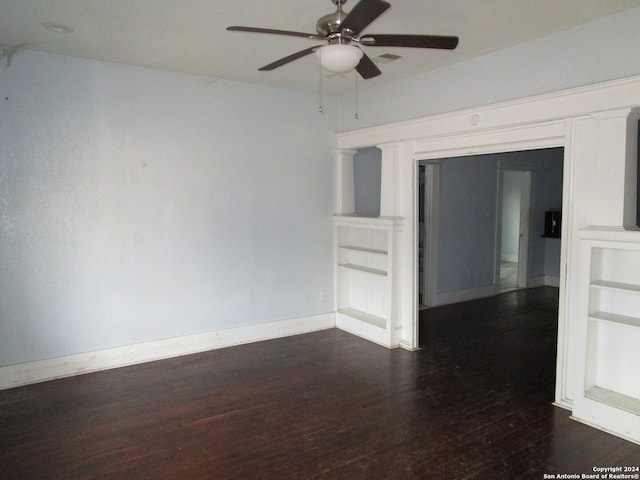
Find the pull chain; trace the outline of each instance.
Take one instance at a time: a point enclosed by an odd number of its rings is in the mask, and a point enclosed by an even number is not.
[[[359,119],[358,110],[358,75],[357,71],[354,71],[354,80],[355,78],[354,87],[354,96],[355,100],[354,113],[354,119],[357,120]]]
[[[322,66],[320,62],[318,62],[318,97],[319,95],[318,101],[319,105],[318,107],[318,111],[321,115],[325,112],[323,112],[322,99]],[[320,57],[322,55],[322,51],[320,49],[319,53]]]

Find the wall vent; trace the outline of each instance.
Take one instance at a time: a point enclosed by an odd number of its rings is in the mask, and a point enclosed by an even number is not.
[[[403,57],[394,54],[386,53],[384,54],[383,54],[373,58],[373,62],[380,64],[388,63],[399,59]]]

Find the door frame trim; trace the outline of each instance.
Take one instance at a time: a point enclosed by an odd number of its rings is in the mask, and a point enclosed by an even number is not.
[[[529,252],[532,228],[532,224],[533,186],[535,172],[534,161],[507,159],[499,159],[497,172],[498,176],[497,183],[495,261],[494,281],[496,294],[501,291],[500,278],[501,253],[503,209],[502,203],[504,171],[516,171],[528,174],[528,179],[521,189],[520,219],[519,232],[520,237],[518,249],[518,257],[517,288],[526,288],[528,284],[529,258]]]

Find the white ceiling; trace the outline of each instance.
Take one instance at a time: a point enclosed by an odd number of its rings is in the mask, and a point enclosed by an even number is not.
[[[271,72],[258,72],[258,68],[282,57],[319,43],[302,38],[225,31],[230,24],[315,33],[315,24],[318,18],[335,10],[332,0],[4,0],[0,0],[0,44],[6,46],[20,45],[29,49],[114,62],[304,90],[318,90],[319,70],[315,56],[310,55]],[[393,81],[550,34],[640,5],[640,0],[390,0],[392,7],[364,31],[368,33],[402,33],[456,35],[460,37],[458,49],[450,51],[378,47],[363,47],[372,59],[383,53],[402,55],[401,59],[378,66],[384,74],[365,82],[370,85]],[[323,79],[323,90],[336,94],[353,89],[353,73],[343,80]],[[46,22],[72,27],[73,33],[55,33],[43,27]],[[349,11],[358,0],[348,0],[344,10]]]

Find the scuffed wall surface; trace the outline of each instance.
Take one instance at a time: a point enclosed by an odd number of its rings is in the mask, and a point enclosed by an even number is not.
[[[332,311],[332,223],[334,184],[335,118],[318,115],[315,95],[124,66],[23,51],[0,74],[0,366],[15,363],[177,336]],[[329,293],[322,303],[318,291]]]

